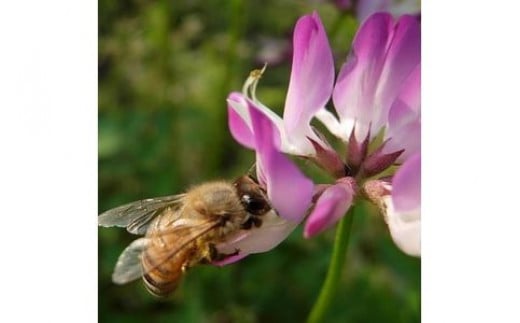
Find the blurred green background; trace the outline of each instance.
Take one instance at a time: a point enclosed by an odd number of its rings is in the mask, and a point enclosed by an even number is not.
[[[358,24],[351,13],[337,9],[332,1],[144,1],[116,1],[100,0],[99,5],[99,212],[142,198],[180,193],[191,185],[214,179],[232,179],[246,172],[254,161],[254,154],[235,143],[227,130],[226,96],[231,91],[240,89],[250,70],[261,67],[265,60],[270,63],[257,91],[258,98],[281,114],[290,73],[291,41],[292,29],[299,16],[318,10],[329,36],[336,58],[336,70],[343,61]],[[166,299],[158,299],[148,294],[140,281],[121,286],[111,283],[110,276],[119,254],[136,237],[119,228],[100,228],[99,236],[99,322],[303,322],[319,292],[327,270],[334,234],[334,229],[311,240],[303,239],[301,227],[272,252],[251,256],[238,263],[222,268],[203,266],[191,270],[173,296]],[[327,319],[328,322],[420,322],[420,260],[405,255],[394,246],[383,220],[366,204],[366,213],[354,219],[353,234],[339,292]]]

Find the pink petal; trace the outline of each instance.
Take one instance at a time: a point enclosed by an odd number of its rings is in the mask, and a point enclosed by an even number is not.
[[[304,236],[308,238],[322,232],[335,224],[340,218],[344,216],[352,204],[354,193],[352,186],[345,183],[340,183],[331,186],[325,190],[318,200],[312,212],[306,222],[304,230]]]
[[[337,112],[341,120],[348,119],[355,120],[361,125],[356,125],[356,136],[363,139],[368,131],[368,127],[361,127],[371,123],[375,108],[374,105],[375,94],[379,79],[383,66],[385,55],[391,39],[393,35],[393,24],[391,15],[386,13],[378,13],[369,17],[363,24],[358,31],[353,42],[351,53],[342,67],[339,74],[333,93],[333,101]],[[346,133],[347,137],[351,133]]]
[[[392,40],[386,56],[377,91],[378,97],[381,107],[376,118],[381,119],[386,118],[390,106],[396,99],[403,84],[420,63],[421,57],[421,34],[420,25],[416,17],[405,15],[400,18],[397,22]]]
[[[301,221],[305,215],[305,213],[311,202],[313,191],[313,182],[302,174],[296,165],[289,159],[279,151],[280,143],[280,134],[270,119],[261,112],[257,110],[251,102],[248,102],[251,119],[255,136],[255,144],[257,152],[257,162],[261,164],[261,168],[265,178],[269,200],[280,216],[288,220],[297,221]]]
[[[387,146],[388,151],[392,150],[401,149],[405,149],[401,156],[396,161],[400,163],[405,161],[412,155],[416,153],[420,153],[421,149],[421,142],[420,138],[421,134],[421,125],[420,120],[421,119],[417,118],[411,121],[402,127],[398,133],[392,137]]]
[[[234,263],[246,257],[249,254],[242,253],[244,254],[239,254],[231,256],[228,257],[223,260],[214,262],[211,263],[214,265],[219,266],[223,266]]]
[[[421,100],[421,66],[419,63],[401,86],[397,97],[393,105],[396,105],[396,109],[392,106],[390,110],[388,120],[393,125],[398,127],[405,123],[402,121],[411,115],[420,114]]]
[[[247,148],[254,149],[254,137],[249,127],[242,117],[232,108],[228,106],[228,126],[230,130],[231,134],[236,141]]]
[[[384,147],[383,152],[388,153],[404,149],[404,151],[397,160],[397,162],[402,162],[408,159],[412,155],[421,151],[421,124],[420,115],[414,112],[402,101],[398,100],[393,105],[389,115],[390,121],[389,119],[388,129],[385,135],[385,138],[390,138],[386,146]],[[401,117],[396,117],[399,113]]]
[[[408,79],[403,85],[400,94],[393,104],[389,112],[387,130],[385,134],[385,139],[390,138],[383,151],[387,153],[404,149],[405,150],[398,160],[400,162],[404,161],[416,152],[420,152],[421,144],[421,126],[420,103],[420,64],[416,68],[412,73]]]
[[[333,100],[342,124],[351,124],[356,121],[356,137],[363,138],[371,127],[373,137],[386,124],[390,107],[396,99],[403,84],[420,63],[420,25],[416,17],[408,16],[403,16],[394,24],[390,15],[386,13],[376,13],[368,18],[357,33],[354,41],[351,55],[340,71],[336,85],[333,92]],[[350,129],[345,130],[347,136]]]
[[[242,145],[250,149],[255,149],[254,136],[251,127],[251,123],[247,106],[247,99],[245,99],[241,93],[233,92],[228,97],[228,127],[234,139]]]
[[[392,190],[391,195],[384,198],[386,206],[386,219],[392,238],[398,247],[404,252],[410,255],[416,256],[420,256],[421,252],[421,195],[421,158],[420,154],[415,154],[408,159],[399,169],[394,176],[392,180]]]
[[[318,14],[314,11],[313,15],[302,16],[296,23],[293,39],[293,60],[290,81],[284,109],[284,118],[285,132],[290,135],[290,141],[304,141],[311,132],[309,124],[314,115],[329,101],[332,90],[334,79],[334,64],[331,49],[322,23]],[[309,143],[293,142],[296,146],[309,145]]]
[[[421,201],[421,155],[418,153],[409,158],[398,170],[393,177],[392,182],[392,193],[391,195],[396,212],[408,212],[420,209]]]
[[[398,98],[405,103],[416,112],[420,112],[421,102],[421,65],[419,62],[415,67],[404,83],[402,85],[399,91]]]

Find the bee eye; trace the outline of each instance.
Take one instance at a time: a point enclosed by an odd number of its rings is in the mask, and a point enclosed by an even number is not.
[[[254,215],[262,215],[268,211],[270,207],[264,199],[251,197],[251,196],[246,194],[242,196],[241,200],[245,207],[246,211]]]

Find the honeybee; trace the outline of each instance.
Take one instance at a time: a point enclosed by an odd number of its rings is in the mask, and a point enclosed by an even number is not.
[[[215,246],[219,243],[224,242],[230,237],[241,230],[248,230],[262,225],[262,217],[272,210],[263,188],[249,176],[242,176],[233,182],[219,181],[205,183],[192,188],[183,194],[147,199],[134,202],[104,212],[98,218],[99,225],[105,227],[115,226],[124,227],[131,233],[145,236],[132,242],[120,255],[112,276],[113,283],[123,284],[142,277],[148,291],[157,296],[166,296],[173,292],[178,285],[184,273],[191,267],[201,264],[216,262],[237,254],[239,250],[229,254],[220,253]]]

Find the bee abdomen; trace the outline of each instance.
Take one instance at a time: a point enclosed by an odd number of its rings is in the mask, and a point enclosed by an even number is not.
[[[172,293],[177,287],[180,280],[180,276],[176,279],[172,281],[166,280],[159,282],[154,279],[151,274],[144,274],[143,277],[143,281],[147,290],[152,294],[159,297],[165,297]]]
[[[143,279],[145,286],[149,292],[156,296],[163,297],[167,296],[175,290],[181,280],[183,273],[183,268],[185,250],[178,253],[168,260],[163,263],[158,262],[161,258],[152,257],[153,250],[148,250],[143,253],[142,261],[143,269],[146,274],[143,275]]]

